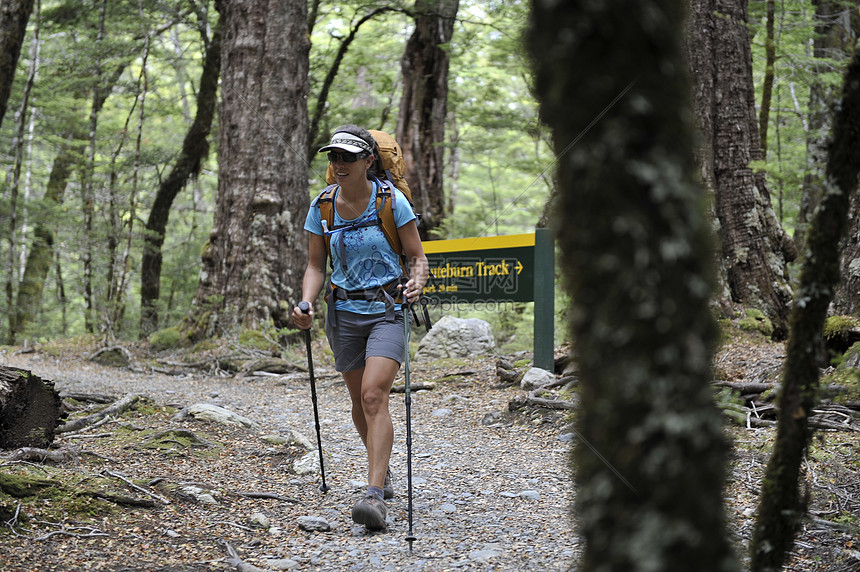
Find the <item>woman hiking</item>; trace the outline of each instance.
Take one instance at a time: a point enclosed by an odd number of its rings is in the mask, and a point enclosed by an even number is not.
[[[394,432],[389,410],[389,392],[407,349],[404,332],[402,298],[412,303],[418,300],[427,279],[428,267],[417,228],[417,220],[409,202],[401,192],[392,188],[395,224],[402,248],[410,267],[409,276],[404,276],[400,253],[395,251],[383,233],[377,206],[377,192],[383,184],[377,179],[379,151],[373,136],[365,129],[354,125],[345,125],[335,130],[330,143],[318,151],[327,153],[337,184],[327,196],[334,206],[333,224],[322,218],[318,198],[310,207],[304,227],[309,233],[309,258],[302,285],[302,301],[310,303],[311,313],[305,314],[296,306],[292,314],[296,327],[310,329],[313,318],[313,304],[325,285],[327,304],[326,334],[335,357],[335,369],[343,375],[351,400],[353,422],[366,448],[368,463],[368,487],[365,495],[352,508],[352,520],[372,530],[386,529],[387,510],[383,500],[394,496],[389,468]],[[331,280],[326,285],[326,264],[331,255]]]

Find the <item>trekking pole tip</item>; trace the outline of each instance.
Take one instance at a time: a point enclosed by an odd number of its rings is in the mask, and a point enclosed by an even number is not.
[[[319,487],[322,492],[323,493],[329,492],[327,491],[330,490],[330,486],[329,486],[326,484],[321,484],[320,487]]]

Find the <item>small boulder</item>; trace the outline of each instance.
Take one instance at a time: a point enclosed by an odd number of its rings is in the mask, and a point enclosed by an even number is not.
[[[244,427],[254,432],[259,432],[261,429],[257,423],[245,417],[220,406],[204,403],[200,403],[189,406],[184,413],[196,419]]]
[[[466,358],[482,355],[492,354],[495,350],[496,344],[489,324],[485,321],[473,318],[469,319],[463,319],[450,316],[445,316],[435,323],[432,328],[421,341],[415,356],[415,361],[427,361],[445,358]]]
[[[553,384],[556,380],[555,375],[548,371],[538,368],[530,368],[523,376],[520,383],[521,389],[529,391],[535,389],[544,388]]]

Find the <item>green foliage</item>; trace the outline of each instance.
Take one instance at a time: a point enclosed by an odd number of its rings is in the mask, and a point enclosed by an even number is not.
[[[106,3],[106,33],[98,37],[99,11],[72,0],[46,0],[41,3],[39,73],[31,94],[22,167],[30,186],[19,190],[16,236],[8,236],[11,209],[9,181],[0,181],[0,260],[9,261],[10,238],[15,240],[14,259],[25,261],[36,224],[47,224],[54,232],[53,255],[43,289],[41,308],[23,336],[33,343],[85,333],[88,312],[93,316],[91,333],[109,330],[121,338],[135,338],[137,332],[143,220],[193,118],[203,50],[200,26],[193,15],[176,20],[175,10],[163,3],[122,0]],[[555,159],[539,119],[521,39],[529,4],[522,1],[461,1],[453,38],[445,48],[451,57],[444,190],[451,212],[436,235],[451,238],[532,232],[555,183],[551,178]],[[809,54],[813,10],[806,4],[793,0],[777,6],[777,60],[768,154],[765,164],[776,211],[787,230],[792,228],[806,166],[805,128],[811,79],[840,83],[842,62],[832,62],[825,72]],[[345,55],[327,99],[316,144],[322,144],[336,125],[351,122],[395,132],[400,98],[400,58],[412,30],[412,19],[394,5],[362,25]],[[197,288],[201,252],[211,226],[217,183],[217,124],[213,130],[210,155],[198,179],[189,183],[174,203],[163,247],[161,294],[157,306],[161,329],[182,321]],[[351,0],[321,4],[311,35],[309,108],[314,109],[323,83],[343,41],[360,20],[379,5]],[[24,44],[0,140],[12,143],[16,134],[14,115],[21,105],[23,80],[30,65],[29,44]],[[530,336],[527,312],[498,318],[499,336],[510,349],[524,349]],[[750,4],[754,73],[758,84],[763,79],[763,3]],[[45,191],[61,149],[75,157],[60,201],[44,199]],[[324,157],[313,155],[309,174],[311,195],[320,189],[326,164]],[[93,308],[88,310],[83,298],[86,253],[92,252]],[[92,150],[88,136],[94,91],[108,95],[97,118]],[[108,278],[126,270],[130,273],[119,299],[109,301]],[[22,269],[0,265],[0,281],[16,290]],[[154,32],[146,65],[147,92],[143,94],[143,30]],[[8,174],[16,161],[8,144],[0,153],[0,168]],[[92,229],[85,228],[83,206],[88,193],[93,201]],[[140,154],[134,150],[142,104],[144,113]],[[118,305],[117,323],[106,324],[108,310]],[[205,330],[207,315],[194,327],[193,340]],[[209,29],[219,16],[208,2]],[[0,300],[0,315],[9,315],[6,299]],[[127,264],[120,256],[126,243],[130,247]],[[566,336],[565,327],[558,325],[557,340]],[[9,324],[0,324],[1,343]],[[30,20],[29,42],[36,20]]]

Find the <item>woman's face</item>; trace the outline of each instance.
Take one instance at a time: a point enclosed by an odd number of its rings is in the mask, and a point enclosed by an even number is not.
[[[330,151],[328,156],[336,178],[336,182],[341,185],[345,183],[361,181],[367,179],[367,171],[373,163],[373,156],[362,158],[354,154],[343,151]]]

